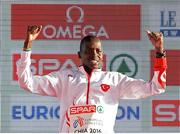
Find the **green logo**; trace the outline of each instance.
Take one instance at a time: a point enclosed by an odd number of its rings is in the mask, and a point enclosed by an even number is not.
[[[102,106],[98,106],[97,109],[97,110],[99,113],[103,113],[104,112],[104,108]]]
[[[116,56],[111,60],[110,65],[110,71],[116,71],[126,75],[130,77],[135,77],[136,73],[137,75],[138,70],[138,66],[136,60],[131,56],[127,54],[121,54]]]

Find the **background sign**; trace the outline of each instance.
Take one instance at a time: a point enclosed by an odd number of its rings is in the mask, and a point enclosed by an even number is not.
[[[43,25],[42,33],[38,39],[70,40],[79,39],[88,34],[94,34],[103,39],[110,40],[140,40],[140,5],[61,5],[45,4],[47,5],[39,4],[12,4],[11,7],[11,16],[12,22],[11,26],[12,30],[11,37],[13,39],[24,39],[24,35],[26,27],[30,24],[36,24]]]
[[[153,122],[153,126],[178,126],[176,127],[180,126],[180,100],[153,100],[152,102],[153,112],[152,110],[153,119],[152,117]]]
[[[126,75],[130,77],[135,77],[138,71],[138,66],[137,62],[131,55],[125,54],[121,54],[117,55],[111,60],[110,65],[110,71],[115,71]]]
[[[151,5],[149,9],[149,16],[151,20],[155,20],[157,21],[152,21],[150,22],[151,26],[151,28],[155,29],[163,33],[164,37],[168,39],[174,39],[176,40],[180,38],[180,11],[179,7],[176,2],[174,3],[169,4],[169,6],[160,4],[161,5]]]

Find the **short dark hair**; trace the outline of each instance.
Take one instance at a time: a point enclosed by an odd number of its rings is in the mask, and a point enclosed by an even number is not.
[[[100,41],[100,40],[97,36],[93,35],[88,35],[83,38],[82,39],[80,43],[80,53],[82,51],[85,45],[91,43],[93,41]]]

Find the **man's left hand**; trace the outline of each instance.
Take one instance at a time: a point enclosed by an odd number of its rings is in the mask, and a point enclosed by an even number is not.
[[[152,44],[155,48],[157,52],[163,53],[164,49],[163,42],[163,34],[160,32],[150,32],[148,29],[146,32],[148,36],[150,41],[151,41]]]

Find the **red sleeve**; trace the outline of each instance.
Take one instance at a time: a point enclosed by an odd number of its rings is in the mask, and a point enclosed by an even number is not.
[[[158,71],[158,81],[159,83],[162,87],[163,88],[167,87],[166,86],[166,76],[167,62],[166,57],[162,57],[164,58],[156,58],[155,61],[154,67],[154,71]]]
[[[166,57],[162,58],[155,58],[154,71],[158,71],[159,70],[168,68],[167,67],[167,62]]]

